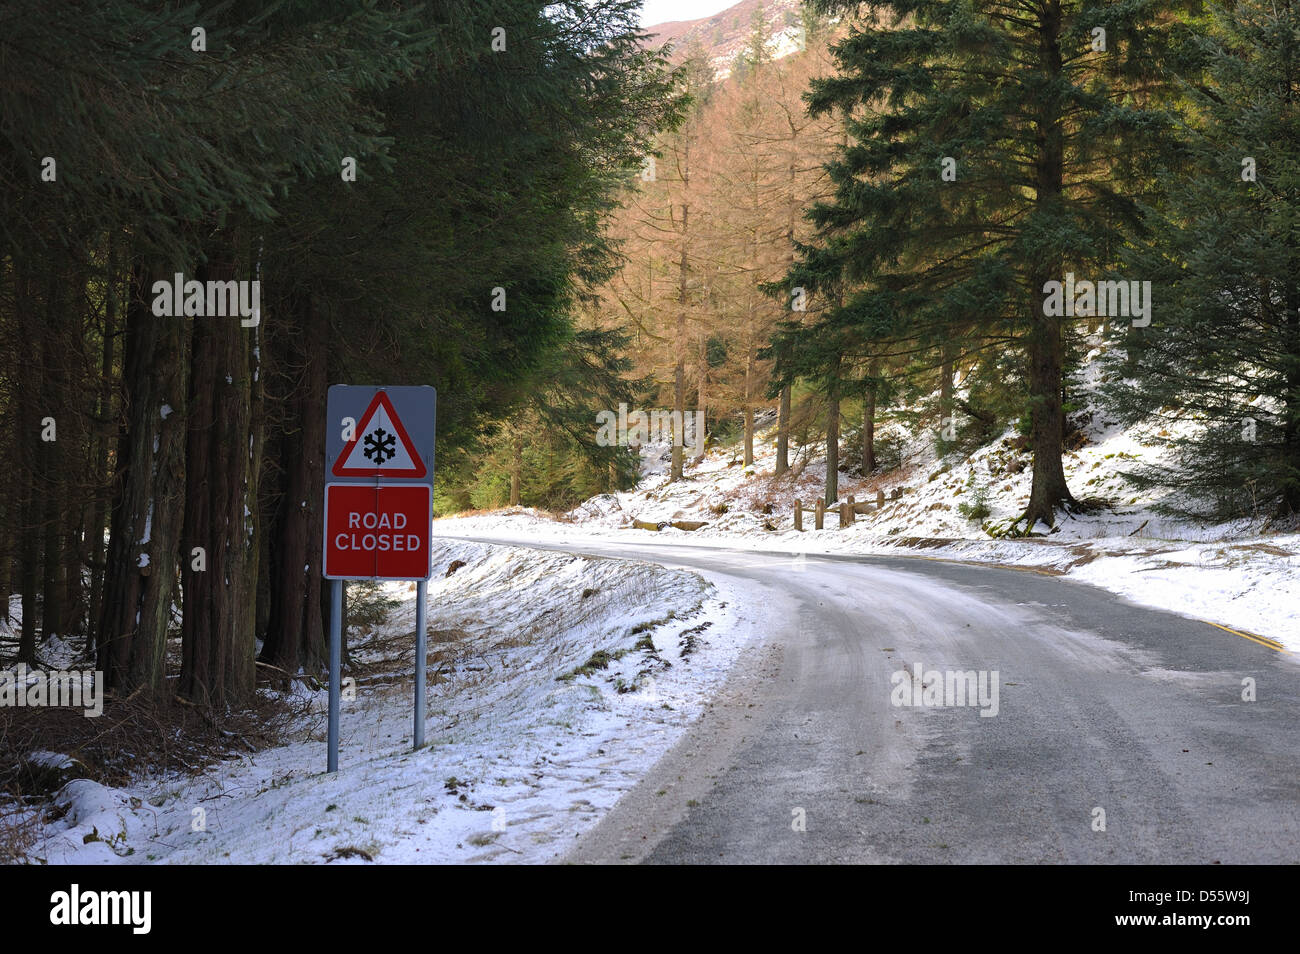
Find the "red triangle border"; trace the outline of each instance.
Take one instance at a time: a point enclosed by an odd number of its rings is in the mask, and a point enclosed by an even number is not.
[[[424,462],[408,435],[400,418],[384,390],[378,390],[357,426],[353,438],[345,445],[331,468],[332,474],[339,477],[368,477],[423,478],[427,472]],[[344,468],[343,464],[355,446],[366,433],[371,419],[380,406],[384,407],[395,430],[415,466],[402,470],[386,470],[379,466]]]

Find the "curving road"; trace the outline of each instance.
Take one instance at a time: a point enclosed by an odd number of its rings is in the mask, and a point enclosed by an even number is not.
[[[730,863],[1231,863],[1300,861],[1300,672],[1296,657],[1200,621],[1134,605],[1104,590],[1034,573],[912,558],[780,555],[705,547],[595,541],[553,547],[594,556],[637,558],[737,580],[765,619],[761,644],[741,658],[722,693],[676,747],[566,857],[571,862]],[[947,672],[987,672],[985,706],[895,705],[913,698],[911,672],[919,662],[923,683],[942,690]],[[1245,679],[1254,679],[1255,701],[1242,701]],[[484,542],[539,546],[526,540],[476,538]],[[994,671],[998,679],[996,716],[990,698]]]

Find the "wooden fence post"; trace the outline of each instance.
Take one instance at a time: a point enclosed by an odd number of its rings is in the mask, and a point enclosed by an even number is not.
[[[878,509],[882,509],[885,505],[886,499],[884,490],[882,488],[877,490],[876,504]]]
[[[815,529],[819,530],[823,529],[824,523],[824,516],[825,504],[823,499],[819,498],[815,504]]]
[[[801,532],[803,531],[802,509],[802,503],[799,499],[794,502],[794,526],[795,530]]]
[[[851,526],[854,524],[856,515],[856,501],[854,495],[850,495],[847,500],[847,524],[845,525]]]

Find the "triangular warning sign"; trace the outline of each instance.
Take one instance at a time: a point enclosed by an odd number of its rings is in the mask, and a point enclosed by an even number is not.
[[[420,478],[425,476],[426,468],[385,392],[380,390],[375,395],[358,425],[353,439],[346,444],[332,468],[332,474],[341,477],[377,477]]]

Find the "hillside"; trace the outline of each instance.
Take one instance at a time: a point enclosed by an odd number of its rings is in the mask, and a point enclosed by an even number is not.
[[[1002,534],[1024,508],[1029,493],[1030,455],[1013,428],[971,451],[937,455],[931,429],[888,425],[886,438],[898,448],[898,464],[863,477],[854,467],[851,441],[841,441],[840,497],[817,531],[812,510],[826,481],[825,440],[791,447],[792,471],[774,478],[775,414],[761,417],[753,466],[744,467],[739,442],[713,447],[676,482],[669,481],[667,444],[643,446],[641,480],[630,491],[596,496],[563,515],[519,509],[436,522],[438,534],[514,533],[542,539],[595,536],[809,554],[824,553],[896,553],[1015,567],[1069,577],[1115,591],[1136,602],[1193,615],[1300,650],[1300,537],[1292,523],[1277,524],[1268,514],[1222,523],[1194,522],[1161,512],[1167,491],[1137,492],[1123,474],[1162,457],[1163,442],[1150,426],[1124,428],[1110,420],[1094,388],[1104,365],[1096,350],[1073,380],[1082,406],[1073,416],[1077,444],[1065,457],[1067,478],[1077,496],[1090,502],[1090,512],[1064,517],[1055,528],[1037,527],[1029,538],[1011,539]],[[838,505],[852,498],[860,505],[851,527],[840,528]],[[803,531],[795,530],[794,502],[804,504]]]
[[[771,37],[770,48],[774,57],[783,57],[800,48],[801,0],[744,0],[714,15],[691,20],[661,23],[645,28],[654,45],[671,44],[677,59],[698,48],[706,55],[718,79],[730,75],[732,65],[750,40],[755,30],[757,16],[761,16],[765,30]]]

